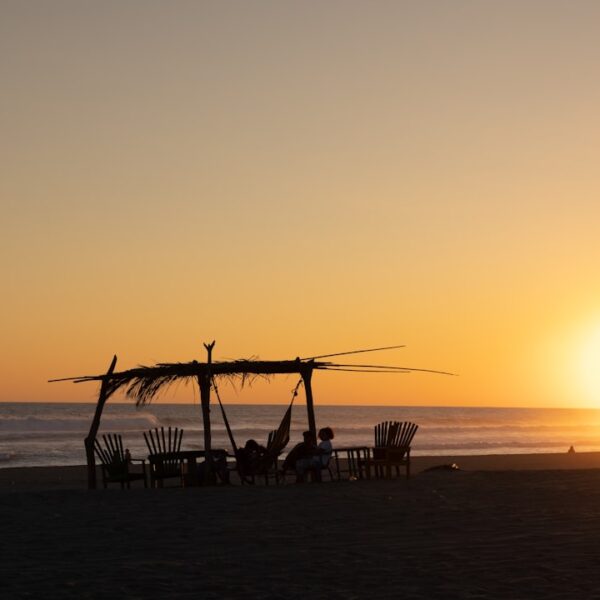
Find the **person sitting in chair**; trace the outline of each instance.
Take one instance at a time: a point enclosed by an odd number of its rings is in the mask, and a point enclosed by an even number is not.
[[[284,461],[282,467],[283,473],[287,470],[295,469],[298,483],[303,482],[306,470],[312,467],[313,461],[318,451],[315,435],[310,431],[303,432],[303,442],[299,443],[291,450]]]
[[[328,465],[333,451],[333,447],[331,441],[334,437],[334,433],[331,427],[327,427],[320,429],[318,436],[320,441],[317,454],[313,458],[313,466],[319,469],[326,468]]]
[[[330,427],[326,427],[319,430],[318,437],[320,441],[310,457],[296,462],[296,471],[300,481],[303,481],[307,471],[311,472],[313,480],[321,481],[321,473],[322,469],[327,468],[333,451],[331,440],[334,438],[334,432]]]
[[[334,433],[331,427],[326,427],[319,430],[318,436],[320,441],[317,447],[314,438],[310,432],[304,432],[304,442],[296,446],[290,453],[286,459],[283,466],[284,471],[294,465],[299,481],[303,481],[306,471],[311,470],[315,471],[316,478],[320,479],[320,469],[327,468],[332,454],[333,448],[331,441],[334,437]]]

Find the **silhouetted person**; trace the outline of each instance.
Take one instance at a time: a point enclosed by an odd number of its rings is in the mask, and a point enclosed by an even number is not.
[[[334,437],[334,433],[331,427],[326,427],[319,430],[318,436],[320,441],[318,445],[318,449],[317,453],[314,457],[313,463],[315,467],[319,468],[327,467],[333,451],[333,447],[331,441]]]
[[[295,446],[286,457],[282,466],[283,471],[295,469],[297,477],[296,481],[300,482],[304,481],[304,475],[307,469],[311,467],[314,456],[318,453],[318,449],[315,436],[310,430],[303,433],[303,441]]]
[[[334,432],[330,427],[326,427],[319,430],[318,436],[320,441],[312,456],[308,459],[302,459],[296,463],[296,472],[302,481],[307,471],[312,471],[314,480],[321,481],[321,472],[323,468],[327,468],[333,451],[333,447],[331,441],[334,437]]]
[[[253,473],[258,467],[262,458],[266,452],[266,448],[259,444],[253,439],[246,440],[245,447],[238,449],[236,458],[243,471],[247,473]]]

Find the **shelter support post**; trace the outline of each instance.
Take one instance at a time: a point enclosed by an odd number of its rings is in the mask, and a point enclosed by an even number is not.
[[[198,379],[200,391],[201,404],[203,421],[204,445],[204,450],[207,452],[211,450],[211,433],[210,410],[210,389],[211,385],[210,378],[205,375],[200,375]]]
[[[302,369],[301,374],[303,381],[305,391],[309,430],[316,436],[316,423],[315,419],[313,399],[311,383],[313,370],[312,365],[308,364],[306,368]]]
[[[97,489],[96,469],[94,447],[96,437],[99,427],[103,408],[109,396],[108,391],[108,381],[109,377],[114,371],[118,357],[115,354],[106,374],[106,378],[102,380],[96,409],[88,435],[84,441],[86,453],[88,477],[88,489]]]
[[[209,484],[216,483],[216,476],[211,453],[212,445],[210,411],[210,402],[211,382],[212,376],[210,368],[212,363],[212,349],[214,348],[215,342],[203,345],[207,351],[207,363],[208,369],[198,377],[202,410],[203,422],[204,440],[205,460],[204,479],[203,484]]]

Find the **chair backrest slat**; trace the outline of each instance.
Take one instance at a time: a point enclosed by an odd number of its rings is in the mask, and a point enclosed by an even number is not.
[[[128,475],[128,466],[123,445],[122,436],[118,434],[102,434],[103,446],[97,438],[94,441],[94,446],[95,452],[101,462],[105,473],[110,477],[120,479],[126,479]]]
[[[102,438],[105,447],[103,449],[96,438],[97,449],[101,449],[98,454],[105,464],[112,463],[119,463],[125,461],[125,453],[121,435],[117,434],[103,434]]]
[[[410,422],[399,422],[395,421],[389,422],[386,421],[375,426],[374,430],[375,442],[375,447],[409,448],[413,438],[419,426]]]
[[[163,453],[178,452],[181,448],[183,433],[183,429],[172,427],[165,428],[161,427],[143,433],[145,441],[150,454],[158,454]]]
[[[110,455],[106,449],[102,447],[102,446],[97,438],[94,441],[94,445],[96,453],[101,462],[105,465],[111,463]]]
[[[402,424],[403,426],[398,439],[397,447],[409,447],[416,432],[418,427],[415,423],[406,422]]]
[[[181,448],[183,433],[183,429],[169,426],[168,428],[162,427],[153,429],[143,433],[144,437],[150,456],[170,453],[179,452]],[[181,460],[174,458],[160,460],[154,463],[155,475],[159,478],[179,476],[181,471]]]
[[[289,433],[283,430],[274,430],[269,433],[268,437],[267,446],[267,452],[272,453],[280,453],[287,445],[289,441]]]

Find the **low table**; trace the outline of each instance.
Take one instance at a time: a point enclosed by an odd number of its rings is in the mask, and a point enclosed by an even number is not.
[[[197,486],[201,483],[198,476],[198,466],[197,459],[206,457],[206,450],[184,450],[184,451],[161,453],[150,455],[149,458],[150,463],[162,461],[182,461],[182,481],[184,487]],[[213,449],[209,451],[213,458],[223,458],[228,456],[227,450],[222,449]]]
[[[357,479],[370,478],[369,469],[365,467],[370,458],[370,448],[365,446],[357,446],[353,447],[335,447],[332,451],[336,469],[337,479],[340,480],[343,473],[347,473],[347,479]],[[346,461],[345,467],[340,462],[341,459]]]

